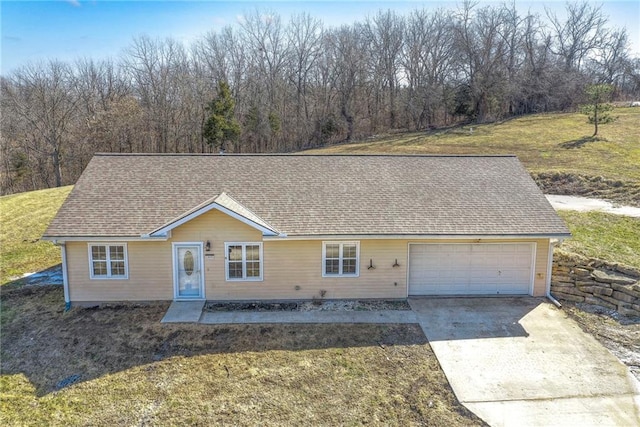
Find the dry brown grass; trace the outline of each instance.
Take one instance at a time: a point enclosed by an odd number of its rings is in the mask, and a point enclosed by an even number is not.
[[[484,425],[481,421],[458,403],[418,325],[248,325],[226,326],[196,325],[164,325],[159,322],[168,305],[136,306],[132,305],[62,311],[62,290],[54,287],[19,288],[10,284],[2,288],[2,372],[0,384],[0,425],[203,425],[222,424],[245,425],[297,425],[309,423],[316,425]],[[56,391],[58,381],[77,373],[81,381]]]

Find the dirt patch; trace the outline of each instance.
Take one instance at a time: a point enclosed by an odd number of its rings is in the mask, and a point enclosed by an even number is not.
[[[623,316],[613,310],[582,303],[563,302],[563,308],[580,326],[586,332],[592,335],[609,350],[623,363],[628,366],[635,377],[640,381],[640,318]]]
[[[601,177],[593,177],[563,173],[539,173],[532,175],[534,179],[543,192],[547,194],[568,195],[580,196],[604,199],[613,202],[630,205],[636,207],[640,207],[640,183],[630,181],[612,180]]]
[[[3,287],[1,296],[2,332],[0,338],[2,362],[0,380],[0,425],[262,425],[266,422],[278,425],[486,425],[457,401],[419,325],[365,325],[343,324],[307,325],[232,325],[160,324],[169,303],[149,305],[122,304],[93,308],[76,308],[64,313],[62,289],[58,286]]]

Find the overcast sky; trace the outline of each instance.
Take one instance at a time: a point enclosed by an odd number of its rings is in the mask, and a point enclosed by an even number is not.
[[[188,43],[209,31],[217,31],[228,25],[236,25],[243,13],[255,9],[275,11],[286,21],[292,13],[305,11],[322,20],[326,26],[336,26],[357,21],[382,9],[392,9],[403,15],[415,8],[455,7],[461,2],[451,1],[356,1],[352,0],[334,1],[218,1],[214,0],[166,1],[49,0],[41,1],[26,0],[14,1],[0,0],[1,28],[1,61],[0,72],[4,75],[27,62],[57,58],[63,60],[71,60],[81,57],[91,57],[97,59],[116,56],[129,45],[133,37],[145,34],[154,37],[164,38],[169,37]],[[626,27],[629,34],[633,52],[640,57],[640,0],[607,0],[599,2],[610,19],[611,27]],[[542,1],[516,1],[517,8],[524,14],[528,10],[544,15],[545,6],[562,15],[565,1]],[[497,5],[501,2],[479,1],[480,5]]]

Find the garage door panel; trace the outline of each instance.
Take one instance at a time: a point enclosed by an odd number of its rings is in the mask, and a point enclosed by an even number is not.
[[[530,243],[496,244],[479,243],[477,244],[411,244],[409,260],[409,295],[484,295],[507,294],[529,294],[532,280],[534,245]]]

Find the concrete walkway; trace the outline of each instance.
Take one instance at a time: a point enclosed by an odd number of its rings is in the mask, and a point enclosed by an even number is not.
[[[203,299],[198,301],[173,301],[160,323],[197,323],[201,317],[205,302]]]
[[[411,298],[410,303],[433,350],[459,401],[492,426],[640,426],[640,397],[637,384],[627,367],[623,364],[591,336],[585,333],[564,313],[541,298]]]

